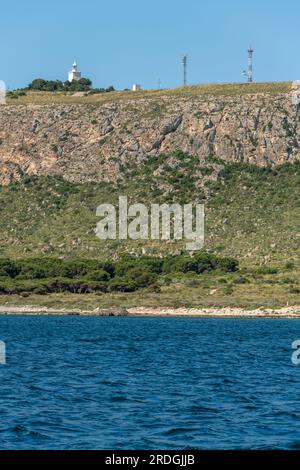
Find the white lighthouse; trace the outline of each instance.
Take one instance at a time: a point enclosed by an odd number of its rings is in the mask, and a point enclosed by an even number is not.
[[[71,70],[68,75],[68,81],[70,82],[77,81],[81,79],[81,72],[78,71],[78,67],[76,63],[77,62],[74,62]]]

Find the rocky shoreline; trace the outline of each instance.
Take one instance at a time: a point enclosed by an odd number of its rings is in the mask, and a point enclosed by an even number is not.
[[[36,307],[26,306],[22,307],[4,306],[0,306],[0,315],[37,315],[35,316],[46,315],[93,316],[128,316],[143,317],[147,316],[156,317],[203,317],[228,318],[300,318],[300,306],[293,306],[276,309],[262,308],[257,309],[225,308],[160,308],[141,307],[137,308],[113,308],[105,309],[97,308],[93,310],[70,309],[52,309],[44,307]]]

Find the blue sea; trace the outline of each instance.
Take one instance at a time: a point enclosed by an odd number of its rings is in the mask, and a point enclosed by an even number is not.
[[[0,365],[0,449],[300,449],[300,366],[293,365],[291,344],[300,337],[300,321],[279,319],[140,318],[124,317],[0,316],[0,340],[5,341],[7,350],[7,365]]]

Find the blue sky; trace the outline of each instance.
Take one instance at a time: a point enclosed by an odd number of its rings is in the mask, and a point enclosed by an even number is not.
[[[241,0],[159,0],[140,1],[134,0],[52,0],[46,3],[39,0],[12,0],[1,4],[0,78],[6,82],[10,89],[27,85],[33,78],[59,79],[64,80],[75,58],[84,76],[91,78],[96,87],[113,85],[119,89],[130,87],[134,83],[141,83],[144,88],[156,88],[159,78],[163,87],[174,87],[181,84],[180,56],[185,52],[189,55],[188,81],[192,84],[203,83],[239,82],[244,80],[240,72],[247,67],[247,48],[250,42],[255,50],[254,77],[255,81],[279,81],[300,79],[300,0],[253,0],[247,4]]]

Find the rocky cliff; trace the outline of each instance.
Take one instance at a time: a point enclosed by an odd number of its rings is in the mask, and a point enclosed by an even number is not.
[[[124,164],[139,165],[149,156],[181,149],[185,152],[198,157],[201,166],[213,156],[227,161],[248,162],[261,166],[282,164],[300,159],[300,133],[298,108],[293,105],[289,93],[274,94],[260,93],[256,94],[213,96],[206,95],[178,96],[174,95],[110,102],[102,104],[8,105],[0,106],[0,184],[7,184],[26,175],[48,175],[59,174],[71,181],[79,182],[108,180],[113,181],[119,177]]]

